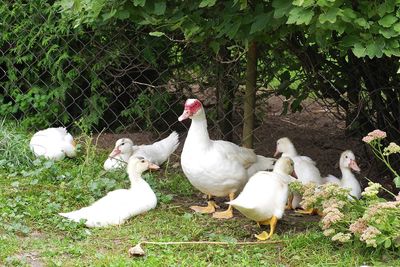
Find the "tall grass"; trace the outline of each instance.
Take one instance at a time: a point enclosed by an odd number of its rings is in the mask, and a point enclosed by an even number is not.
[[[13,122],[7,121],[5,118],[0,121],[0,167],[7,167],[18,168],[32,166],[32,163],[35,158],[29,147],[30,134],[21,127],[18,122]]]

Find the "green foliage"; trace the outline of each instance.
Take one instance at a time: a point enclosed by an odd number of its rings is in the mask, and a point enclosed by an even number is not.
[[[246,0],[241,2],[229,0],[225,1],[204,0],[192,2],[178,1],[170,2],[155,0],[150,0],[127,3],[123,1],[115,1],[111,2],[95,0],[91,1],[76,1],[72,7],[69,1],[59,1],[64,13],[74,18],[76,27],[82,23],[96,24],[103,23],[111,18],[128,19],[141,25],[156,25],[168,31],[179,29],[189,41],[198,41],[214,37],[245,41],[253,39],[271,39],[273,33],[280,27],[280,35],[300,30],[306,31],[308,42],[315,42],[324,49],[338,45],[344,55],[350,48],[359,57],[367,56],[371,58],[395,55],[400,55],[400,51],[397,42],[400,34],[398,22],[399,16],[399,3],[393,0],[371,5],[370,1],[358,1],[356,5],[349,1],[316,1],[312,0],[290,1],[285,0],[261,1],[254,1],[248,5]],[[326,39],[334,39],[337,41],[328,43]],[[285,26],[294,24],[299,27]],[[169,15],[159,17],[165,14]],[[353,40],[350,44],[349,40]]]
[[[144,124],[145,125],[144,129],[148,129],[152,130],[155,125],[155,121],[161,117],[170,107],[170,101],[172,98],[171,94],[167,92],[160,93],[153,90],[147,90],[141,92],[136,99],[131,100],[128,108],[121,112],[121,116],[129,118],[133,118],[137,120],[143,120]],[[137,125],[142,125],[143,123],[137,123]]]
[[[141,88],[130,89],[120,88],[134,80],[154,81],[159,76],[152,71],[151,66],[162,66],[157,57],[166,49],[162,42],[153,42],[154,37],[142,38],[137,34],[137,26],[126,30],[121,23],[120,33],[115,30],[115,23],[104,25],[95,31],[72,26],[67,19],[63,19],[59,12],[59,5],[52,5],[47,1],[42,0],[32,2],[16,1],[0,6],[0,12],[5,15],[0,17],[0,44],[2,52],[0,56],[0,67],[4,72],[1,82],[6,94],[0,94],[0,116],[10,115],[21,120],[24,125],[37,129],[45,127],[56,122],[67,125],[83,116],[89,128],[108,126],[108,120],[115,121],[114,117],[125,108],[124,101],[116,98],[134,97],[141,93]],[[99,5],[93,5],[94,11],[97,15],[103,10]],[[156,12],[161,14],[164,5],[161,3],[156,6]],[[70,7],[77,8],[78,1],[67,1]],[[131,57],[132,51],[143,52],[138,56]],[[120,76],[116,86],[114,76]],[[114,129],[121,125],[113,125]],[[142,70],[140,66],[145,66]]]

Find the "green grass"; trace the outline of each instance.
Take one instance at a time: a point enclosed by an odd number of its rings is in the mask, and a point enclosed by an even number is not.
[[[156,209],[131,219],[122,226],[97,229],[89,229],[80,224],[69,222],[56,214],[62,211],[68,211],[84,206],[105,195],[108,191],[128,186],[128,179],[124,171],[107,173],[102,170],[102,163],[108,153],[93,149],[92,140],[86,136],[81,138],[81,153],[77,158],[54,163],[46,160],[35,160],[25,148],[21,148],[24,153],[14,155],[10,153],[2,159],[0,166],[0,265],[13,266],[28,266],[37,261],[47,266],[219,266],[358,266],[363,264],[400,266],[400,262],[395,252],[388,251],[382,252],[355,247],[351,243],[341,246],[333,243],[323,236],[316,223],[306,221],[293,225],[289,216],[278,224],[278,232],[272,239],[281,242],[274,244],[236,245],[235,241],[255,241],[253,235],[260,231],[255,224],[237,213],[233,219],[220,221],[205,215],[193,214],[188,207],[195,203],[200,204],[203,200],[178,169],[171,169],[157,173],[149,173],[144,176],[158,195],[159,203]],[[143,245],[147,256],[139,258],[130,258],[127,251],[130,247],[142,241],[199,241],[227,241],[229,245]],[[23,131],[17,131],[15,127],[1,127],[0,136],[7,136],[9,142],[13,143],[12,150],[28,143],[30,134]],[[3,145],[0,149],[10,150]]]

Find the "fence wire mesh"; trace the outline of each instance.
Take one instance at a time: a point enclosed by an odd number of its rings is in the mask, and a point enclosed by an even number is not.
[[[110,26],[94,30],[67,31],[63,34],[42,33],[47,29],[24,27],[2,26],[5,33],[0,42],[0,87],[2,91],[0,98],[0,116],[17,120],[36,131],[46,127],[65,126],[73,131],[77,128],[75,122],[97,134],[104,131],[104,142],[99,145],[109,148],[119,136],[135,133],[138,141],[148,142],[161,138],[176,129],[182,136],[181,143],[190,124],[177,122],[186,99],[192,97],[200,99],[206,108],[211,138],[220,138],[240,144],[242,136],[246,62],[245,47],[235,43],[229,43],[215,54],[207,43],[185,43],[179,35],[158,37],[149,35],[150,29],[138,31],[129,25],[116,23]],[[257,121],[253,130],[255,140],[254,147],[257,152],[264,155],[273,155],[277,138],[289,136],[298,147],[299,152],[310,156],[316,160],[323,174],[339,174],[335,165],[342,150],[351,149],[360,157],[365,176],[377,179],[389,175],[376,168],[377,164],[372,155],[360,141],[362,135],[377,127],[387,131],[393,141],[400,141],[400,93],[398,86],[382,88],[378,85],[368,86],[369,80],[362,77],[363,65],[351,60],[340,70],[337,62],[320,62],[316,59],[300,60],[311,54],[305,49],[285,46],[272,48],[265,44],[259,44],[258,71],[255,113]],[[346,72],[355,74],[348,84],[340,84],[336,77]],[[45,16],[39,12],[33,19],[46,20]],[[292,64],[293,58],[299,59],[296,64]],[[287,51],[294,52],[289,58]],[[400,161],[394,158],[395,166]],[[295,66],[299,71],[293,74]]]

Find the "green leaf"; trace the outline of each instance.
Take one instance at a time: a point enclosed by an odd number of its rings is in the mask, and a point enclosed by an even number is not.
[[[146,2],[146,0],[133,0],[133,5],[136,6],[144,7],[144,6]]]
[[[386,43],[386,47],[397,48],[399,48],[400,46],[399,41],[395,39],[391,39],[393,40],[388,40]]]
[[[395,31],[395,30],[391,28],[385,29],[386,28],[381,28],[380,30],[379,28],[379,33],[386,38],[389,39],[393,37],[395,37],[399,35],[400,33]]]
[[[381,17],[382,17],[387,13],[392,13],[394,10],[396,5],[395,0],[386,0],[386,1],[378,6],[377,11],[378,15]]]
[[[382,26],[387,28],[392,26],[398,19],[394,15],[390,14],[387,15],[378,21],[378,23]]]
[[[199,5],[200,8],[207,7],[211,7],[215,5],[216,1],[217,0],[202,0]]]
[[[114,9],[109,12],[103,14],[102,17],[104,21],[111,19],[116,13],[118,11]]]
[[[123,20],[129,18],[130,14],[128,10],[126,9],[122,9],[124,10],[119,10],[115,15],[117,18]]]
[[[364,57],[366,54],[366,50],[365,46],[364,46],[360,43],[356,43],[352,49],[352,51],[356,57]]]
[[[267,13],[261,14],[256,16],[250,30],[250,34],[252,34],[256,32],[261,31],[267,27],[269,27],[269,25],[272,20],[272,12]]]
[[[315,0],[294,0],[293,3],[294,6],[300,6],[304,8],[310,7],[311,6],[315,4]]]
[[[240,21],[236,21],[233,25],[231,25],[229,29],[226,33],[229,38],[233,38],[236,34],[238,31],[240,27],[241,23]]]
[[[357,14],[355,13],[353,9],[348,8],[344,8],[341,13],[343,21],[348,22],[352,22],[356,17],[357,19]]]
[[[336,8],[331,8],[325,13],[320,15],[319,18],[320,23],[322,24],[326,22],[335,23],[337,18],[336,18],[340,10],[341,9],[334,7]]]
[[[396,188],[400,188],[400,177],[398,176],[396,177],[395,177],[393,181],[395,184]]]
[[[209,45],[215,54],[217,54],[219,52],[220,48],[220,43],[215,41],[211,41]]]
[[[287,19],[287,24],[293,24],[300,25],[302,24],[309,25],[311,21],[314,14],[314,11],[311,9],[304,9],[299,7],[295,7],[290,11],[288,21]]]
[[[341,42],[341,45],[345,47],[353,47],[359,40],[359,36],[357,35],[348,35],[344,37]]]
[[[151,36],[160,37],[165,35],[165,33],[157,31],[153,32],[150,32],[149,35]]]
[[[163,15],[165,13],[166,7],[166,3],[165,1],[163,2],[156,2],[154,5],[154,13],[157,15]]]
[[[354,23],[360,26],[365,29],[369,29],[370,27],[369,23],[363,18],[358,18],[354,20]]]
[[[335,2],[336,1],[328,0],[317,0],[316,3],[318,6],[323,7],[332,6]]]
[[[392,243],[390,238],[386,239],[384,243],[384,247],[387,249],[390,248]]]
[[[393,30],[397,31],[395,32],[400,32],[400,22],[397,23],[393,25]]]
[[[274,6],[274,18],[280,18],[284,16],[288,16],[291,8],[292,6],[292,1],[290,0],[275,0],[272,3],[273,8]]]
[[[366,50],[366,54],[371,58],[378,57],[378,58],[382,57],[383,53],[383,51],[384,43],[377,41],[375,41],[368,44],[367,43]]]

